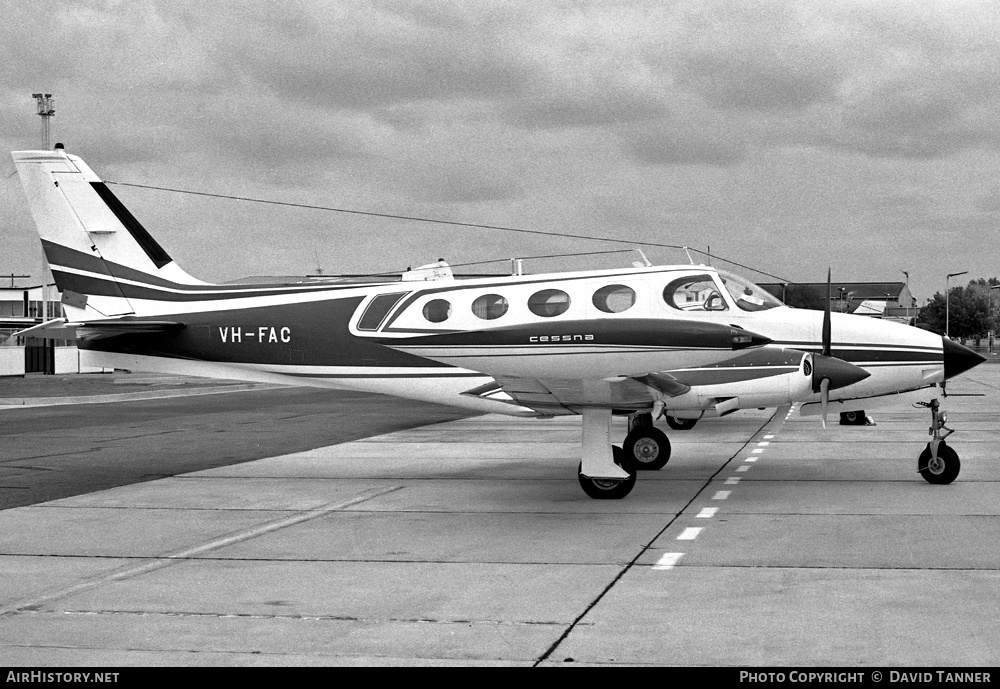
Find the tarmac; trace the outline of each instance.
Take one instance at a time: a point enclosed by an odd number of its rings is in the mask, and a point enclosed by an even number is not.
[[[927,442],[928,411],[909,407],[873,411],[875,427],[821,426],[789,409],[751,410],[699,423],[691,431],[670,431],[673,455],[662,471],[641,473],[634,492],[621,501],[587,499],[577,483],[581,427],[574,417],[544,421],[480,416],[0,511],[0,655],[8,666],[38,667],[394,665],[816,667],[994,667],[1000,664],[1000,621],[994,613],[1000,598],[1000,492],[995,446],[1000,438],[1000,366],[981,366],[952,381],[944,404],[964,468],[954,484],[930,486],[916,474],[916,458]],[[110,396],[220,393],[242,384],[137,376],[63,381],[57,376],[0,379],[0,422],[13,406],[109,401]],[[612,436],[619,441],[626,430],[619,419]]]
[[[0,408],[7,406],[31,407],[73,404],[91,404],[120,401],[139,400],[276,388],[280,386],[266,384],[149,373],[132,373],[117,371],[113,373],[68,374],[52,375],[40,374],[0,377]]]

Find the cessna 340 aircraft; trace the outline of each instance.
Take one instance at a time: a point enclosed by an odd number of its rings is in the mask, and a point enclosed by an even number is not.
[[[948,339],[916,328],[866,317],[788,308],[757,286],[733,274],[703,265],[645,266],[625,269],[456,280],[444,263],[405,273],[402,281],[366,283],[313,282],[279,285],[216,285],[202,282],[186,274],[80,158],[58,147],[53,151],[25,151],[12,154],[68,317],[29,328],[20,335],[77,341],[85,364],[126,369],[368,391],[520,417],[582,416],[582,460],[577,471],[582,488],[592,498],[622,498],[632,490],[638,469],[661,469],[670,457],[669,439],[652,422],[663,415],[673,429],[691,428],[698,419],[748,409],[800,403],[800,413],[825,415],[830,405],[841,413],[911,399],[901,394],[915,391],[932,415],[932,439],[918,460],[918,471],[931,483],[950,483],[960,472],[959,456],[943,441],[949,433],[937,396],[938,385],[980,363],[984,358]],[[621,448],[611,446],[611,415],[629,414],[631,429]]]

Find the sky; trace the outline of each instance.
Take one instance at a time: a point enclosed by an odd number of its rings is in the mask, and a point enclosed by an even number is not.
[[[41,123],[31,93],[52,93],[57,105],[50,138],[81,157],[105,180],[348,210],[597,237],[599,241],[376,217],[112,185],[112,189],[185,271],[218,283],[248,276],[359,273],[399,270],[444,258],[453,264],[640,247],[654,264],[687,263],[685,252],[656,245],[690,246],[794,282],[851,280],[908,281],[920,304],[944,287],[947,273],[970,272],[949,284],[1000,274],[1000,4],[989,0],[587,1],[406,1],[306,0],[266,3],[206,0],[40,1],[7,3],[0,31],[0,139],[8,151],[41,148]],[[41,251],[13,163],[0,158],[0,274],[31,274],[38,285]],[[628,266],[636,254],[525,260],[529,272]],[[737,271],[761,283],[778,280],[740,267]],[[509,261],[464,270],[504,271]]]

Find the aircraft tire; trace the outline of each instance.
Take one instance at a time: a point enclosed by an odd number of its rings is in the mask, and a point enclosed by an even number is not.
[[[667,425],[672,429],[677,430],[691,430],[695,425],[698,419],[683,419],[677,418],[667,415],[666,418]]]
[[[578,480],[585,493],[592,499],[622,499],[630,493],[636,482],[636,471],[620,464],[629,474],[629,478],[622,480],[613,480],[593,479],[586,477],[582,474],[582,461],[578,467]]]
[[[938,462],[931,463],[931,451],[929,443],[918,459],[918,471],[927,482],[940,485],[949,484],[955,480],[959,474],[961,466],[959,458],[956,452],[942,441],[938,447]]]
[[[623,444],[624,468],[629,471],[648,470],[659,470],[669,462],[671,451],[669,440],[663,432],[652,426],[643,426],[634,429],[626,437]]]

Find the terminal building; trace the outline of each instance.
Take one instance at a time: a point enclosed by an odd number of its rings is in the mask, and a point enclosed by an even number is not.
[[[73,341],[49,341],[38,338],[17,337],[16,333],[46,320],[63,317],[61,295],[53,284],[48,284],[47,299],[42,285],[24,286],[14,286],[12,277],[10,286],[0,287],[0,376],[21,375],[28,373],[63,373],[96,372],[102,370],[89,367],[81,367],[79,353]]]
[[[893,320],[913,326],[920,309],[907,284],[902,282],[832,282],[830,293],[831,311]],[[800,308],[824,309],[827,296],[827,282],[814,283],[759,283],[761,287],[786,304]]]

